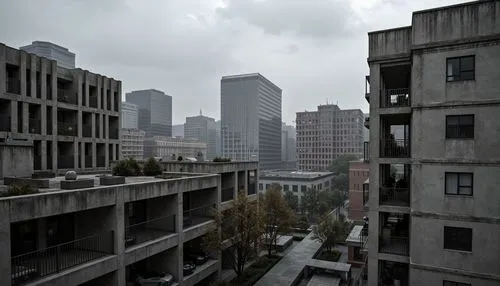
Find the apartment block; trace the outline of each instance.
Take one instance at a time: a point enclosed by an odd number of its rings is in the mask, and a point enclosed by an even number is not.
[[[123,129],[122,127],[121,132],[121,141],[120,139],[122,154],[122,158],[132,158],[138,160],[144,159],[144,145],[145,131],[137,129]]]
[[[500,131],[500,68],[500,1],[477,1],[456,5],[414,12],[410,26],[369,33],[369,87],[365,95],[370,104],[370,169],[368,263],[368,285],[500,285],[500,219],[500,193],[496,192],[500,175],[500,153],[498,135]]]
[[[166,160],[170,160],[172,159],[176,160],[180,155],[184,158],[200,158],[199,154],[201,153],[202,160],[207,152],[207,143],[194,139],[174,138],[162,136],[154,136],[145,138],[144,143],[144,154],[145,158],[150,157],[158,157]]]
[[[44,171],[63,172],[69,169],[76,170],[103,169],[109,168],[109,162],[118,159],[120,154],[119,134],[120,124],[121,82],[108,77],[77,68],[69,69],[58,66],[55,61],[0,44],[0,140],[33,140],[33,160],[32,164],[35,171]]]
[[[251,201],[257,201],[255,185],[258,164],[254,162],[224,163],[162,163],[162,168],[170,171],[159,177],[127,177],[121,182],[109,183],[121,177],[81,176],[81,181],[90,182],[95,186],[83,189],[61,190],[57,188],[42,189],[40,194],[0,198],[0,233],[0,253],[0,285],[117,285],[133,285],[139,276],[154,272],[171,274],[178,285],[206,285],[219,278],[225,258],[215,253],[209,253],[207,260],[197,266],[193,273],[183,275],[184,262],[191,254],[203,252],[202,241],[205,234],[216,226],[212,210],[223,210],[231,207],[231,201],[240,189],[246,188]],[[46,179],[49,185],[63,185],[67,182],[61,177]],[[226,200],[222,200],[222,189],[230,193]],[[31,211],[25,211],[28,205]]]
[[[215,119],[205,116],[203,116],[200,111],[200,115],[196,116],[186,117],[186,122],[184,125],[184,138],[189,139],[195,139],[200,141],[206,143],[207,147],[207,151],[204,155],[206,159],[211,160],[216,157],[216,130]]]
[[[163,136],[172,137],[172,97],[159,90],[151,89],[147,89],[145,90],[139,90],[130,92],[126,94],[126,101],[138,106],[138,128],[145,131],[147,137],[156,136]]]
[[[354,220],[360,221],[368,214],[367,211],[369,180],[369,163],[363,160],[353,161],[349,162],[349,202],[348,215],[349,219]]]
[[[138,106],[134,104],[127,102],[121,102],[121,128],[128,129],[138,129],[138,123],[139,113]]]
[[[346,110],[342,110],[335,104],[319,105],[317,111],[296,112],[297,153],[298,165],[298,170],[314,170],[318,171],[326,170],[334,159],[341,155],[348,154],[355,155],[361,158],[363,151],[363,136],[364,116],[362,111],[358,109]]]
[[[277,85],[258,73],[249,74],[225,76],[221,78],[221,123],[222,155],[237,161],[244,161],[248,160],[257,161],[261,164],[261,169],[281,169],[281,131],[282,117],[281,113],[282,91]]]

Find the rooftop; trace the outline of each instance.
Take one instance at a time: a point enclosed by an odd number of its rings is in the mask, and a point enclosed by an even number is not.
[[[333,173],[331,172],[317,172],[299,171],[279,170],[275,170],[273,171],[262,171],[260,174],[260,178],[289,178],[304,179],[308,179],[317,178],[325,176],[333,175]]]
[[[355,225],[349,234],[346,240],[347,243],[360,243],[360,237],[363,226],[361,225]]]

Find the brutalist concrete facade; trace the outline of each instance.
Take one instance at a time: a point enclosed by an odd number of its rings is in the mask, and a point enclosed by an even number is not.
[[[58,66],[54,61],[0,44],[0,138],[4,139],[33,140],[34,171],[47,171],[62,172],[69,169],[78,170],[101,169],[109,168],[110,161],[119,159],[120,149],[119,138],[120,120],[121,82],[104,76],[80,69],[66,69]]]
[[[234,195],[241,186],[247,186],[252,200],[257,200],[255,190],[251,193],[250,173],[258,169],[257,163],[241,163],[237,164],[194,164],[187,167],[181,163],[162,163],[165,169],[186,171],[165,173],[166,178],[140,177],[127,177],[125,184],[110,186],[97,186],[92,188],[76,190],[47,190],[38,194],[4,198],[0,198],[0,285],[9,285],[22,281],[30,285],[123,285],[133,280],[133,272],[139,269],[146,272],[157,271],[170,273],[180,285],[193,285],[205,279],[218,277],[221,267],[221,258],[216,255],[198,267],[193,274],[183,276],[183,255],[192,248],[192,242],[198,240],[216,225],[209,211],[231,207],[228,199],[223,203],[222,188],[230,189]],[[205,170],[211,173],[189,173],[188,170]]]
[[[498,137],[500,133],[500,80],[500,1],[477,1],[458,5],[414,12],[411,26],[369,33],[370,90],[366,97],[370,103],[370,168],[368,266],[368,285],[379,285],[388,281],[402,285],[448,285],[446,281],[464,283],[459,285],[500,285],[500,207],[500,193],[496,192],[500,175],[500,153]],[[455,181],[449,179],[458,174],[467,174],[457,184],[465,193],[451,194],[449,188]],[[467,116],[467,123],[460,126],[458,135],[450,135],[456,128],[450,116]]]

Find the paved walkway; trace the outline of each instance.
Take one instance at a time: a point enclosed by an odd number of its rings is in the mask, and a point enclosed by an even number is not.
[[[312,232],[281,259],[273,268],[254,284],[256,286],[273,286],[292,285],[293,282],[298,279],[300,275],[307,263],[321,247],[321,243],[311,239],[312,235]]]

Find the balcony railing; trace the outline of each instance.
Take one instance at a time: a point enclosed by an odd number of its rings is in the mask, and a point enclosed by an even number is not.
[[[405,157],[410,157],[410,149],[409,140],[407,139],[388,139],[384,140],[381,140],[381,146],[380,144],[381,152],[381,157],[406,158]]]
[[[403,206],[409,206],[410,198],[410,193],[409,188],[401,188],[385,187],[381,187],[380,190],[379,197],[380,201],[379,203],[380,205]]]
[[[256,184],[254,183],[249,183],[248,186],[248,190],[247,194],[250,195],[256,194]]]
[[[59,88],[57,90],[57,98],[59,102],[62,102],[76,105],[78,103],[77,99],[77,95],[74,91]]]
[[[379,242],[379,252],[382,253],[393,254],[397,255],[408,256],[409,252],[409,238],[407,237],[401,237],[392,236],[384,238],[382,236]]]
[[[222,198],[222,202],[225,202],[233,199],[234,195],[234,188],[232,187],[228,188],[226,188],[222,189],[222,195],[221,193]]]
[[[93,260],[101,258],[114,253],[113,238],[113,230],[99,234],[79,239],[69,242],[13,257],[11,259],[12,266],[11,270],[12,284],[16,285],[57,273],[75,266],[83,264]]]
[[[74,167],[74,156],[70,156],[66,155],[67,156],[61,155],[59,155],[58,158],[58,168],[63,169],[73,169]]]
[[[58,135],[69,136],[76,136],[77,134],[77,125],[72,123],[58,122],[57,125],[58,131]]]
[[[21,81],[18,79],[12,78],[8,78],[6,83],[6,89],[8,93],[21,94]]]
[[[139,223],[127,226],[125,229],[125,241],[126,247],[130,247],[130,246],[159,238],[176,232],[176,215],[169,215],[167,216],[161,217],[149,220]]]
[[[189,227],[193,225],[199,224],[210,220],[213,219],[213,214],[214,206],[213,204],[209,204],[203,206],[191,209],[183,212],[183,226],[184,228]]]
[[[384,93],[385,96],[383,101],[382,102],[382,107],[405,107],[410,106],[410,92],[409,88],[398,88],[396,89],[386,89]]]
[[[10,116],[8,116],[0,114],[0,132],[10,132],[11,130],[11,120]]]
[[[364,156],[363,155],[364,162],[369,162],[370,152],[369,153],[370,143],[368,142],[364,142],[363,148]]]
[[[98,97],[96,96],[89,96],[89,106],[93,108],[97,108],[98,106]]]
[[[35,119],[29,119],[29,133],[34,134],[41,134],[41,120]]]
[[[83,124],[82,129],[82,136],[87,138],[91,138],[92,136],[92,125],[90,124]]]

